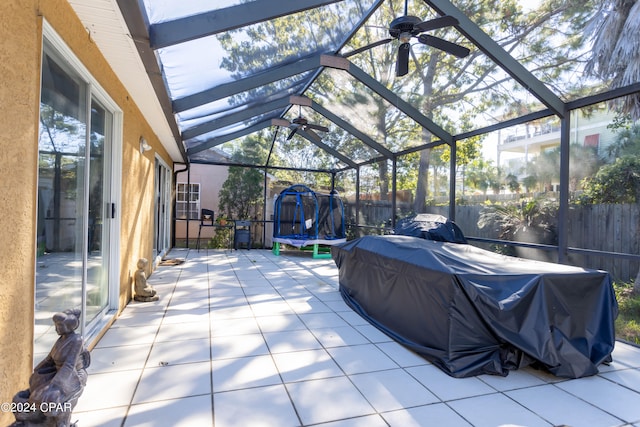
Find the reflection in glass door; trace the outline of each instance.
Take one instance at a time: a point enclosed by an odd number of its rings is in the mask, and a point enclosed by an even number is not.
[[[109,195],[109,187],[104,184],[110,182],[109,169],[104,167],[105,159],[109,153],[110,144],[104,142],[109,141],[112,117],[97,101],[92,100],[91,107],[91,122],[88,181],[88,197],[87,276],[85,307],[86,318],[85,323],[90,323],[107,307],[108,299],[109,228],[112,206]]]
[[[155,231],[154,250],[155,256],[161,258],[166,254],[170,247],[170,217],[171,211],[170,207],[171,183],[171,170],[160,159],[156,158],[155,163],[155,190],[156,194],[155,201]]]
[[[113,116],[96,100],[91,96],[88,84],[72,71],[46,41],[43,55],[40,115],[37,238],[37,264],[35,290],[35,313],[34,360],[38,360],[39,353],[47,353],[58,337],[52,323],[52,315],[56,312],[72,308],[79,308],[83,313],[80,333],[107,308],[109,297],[108,256],[109,252],[110,186],[109,165]]]

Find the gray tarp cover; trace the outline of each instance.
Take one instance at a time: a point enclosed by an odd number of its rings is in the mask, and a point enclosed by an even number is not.
[[[394,230],[394,234],[425,238],[429,240],[443,241],[455,243],[468,243],[459,227],[447,218],[441,215],[433,214],[421,213],[404,218],[399,220]]]
[[[367,236],[332,247],[332,257],[339,269],[340,290],[344,299],[354,310],[392,338],[422,355],[453,377],[463,377],[485,374],[507,375],[509,370],[532,364],[544,367],[557,376],[575,378],[596,374],[598,364],[610,361],[615,341],[614,323],[618,310],[610,276],[607,272],[534,261],[499,255],[470,245],[433,241],[413,237],[392,236]]]

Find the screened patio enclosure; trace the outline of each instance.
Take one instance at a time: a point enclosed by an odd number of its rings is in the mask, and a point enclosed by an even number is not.
[[[640,81],[628,65],[640,62],[637,36],[626,30],[640,7],[636,1],[629,9],[611,9],[615,1],[562,2],[430,0],[299,0],[295,1],[243,0],[172,2],[158,0],[116,1],[171,134],[163,139],[177,162],[258,168],[286,182],[337,189],[344,200],[351,236],[391,229],[397,220],[415,212],[440,213],[456,221],[472,243],[519,255],[605,269],[626,280],[637,275],[640,259],[638,199],[612,202],[585,201],[588,184],[604,168],[615,163],[620,129],[630,128],[637,116]],[[629,47],[625,63],[613,56],[609,73],[595,59],[603,27],[618,14],[618,35]],[[423,27],[389,31],[396,18],[408,16],[403,22],[434,22]],[[72,2],[82,19],[88,20],[91,13],[83,8],[89,0]],[[510,207],[512,229],[506,221],[496,206]],[[468,55],[452,54],[451,43],[470,50]],[[92,34],[107,56],[110,47]],[[407,68],[405,73],[395,71],[398,63]]]

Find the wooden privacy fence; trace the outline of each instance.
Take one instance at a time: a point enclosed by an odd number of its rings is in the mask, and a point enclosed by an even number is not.
[[[615,205],[583,205],[571,206],[568,215],[568,244],[570,248],[576,248],[637,255],[640,254],[640,204],[617,204]],[[637,277],[640,267],[639,261],[593,255],[570,253],[570,262],[576,265],[607,270],[617,279],[626,282]]]
[[[601,254],[581,253],[570,250],[574,248],[633,255],[640,255],[640,204],[604,204],[602,205],[570,205],[567,219],[569,255],[569,262],[573,265],[588,268],[602,269],[610,272],[615,279],[626,282],[636,278],[640,269],[640,261]],[[487,229],[480,229],[477,224],[480,213],[486,206],[480,205],[457,205],[455,221],[467,237],[498,239],[497,233]],[[361,201],[359,224],[379,227],[390,226],[392,213],[391,202],[379,201]],[[557,261],[557,253],[527,248],[517,248],[518,255],[523,257],[551,261]],[[412,207],[407,204],[397,203],[397,219],[405,217]],[[449,213],[447,206],[431,206],[426,211],[448,217]],[[345,205],[345,214],[351,224],[355,219],[355,205],[350,203]],[[473,243],[488,249],[489,245]]]

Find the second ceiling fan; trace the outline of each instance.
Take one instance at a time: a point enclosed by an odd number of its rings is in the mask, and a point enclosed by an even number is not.
[[[458,20],[451,16],[444,16],[425,21],[415,16],[408,15],[408,0],[405,0],[404,16],[400,16],[391,22],[388,29],[391,38],[386,38],[349,52],[343,55],[343,57],[348,57],[378,46],[388,43],[396,39],[400,41],[398,48],[396,64],[396,76],[405,76],[408,72],[410,51],[411,47],[410,42],[411,38],[415,37],[420,43],[430,46],[451,54],[459,58],[463,58],[470,54],[469,49],[460,45],[423,33],[429,31],[452,26],[458,25]]]
[[[291,121],[290,125],[288,126],[291,131],[286,139],[289,140],[300,130],[305,132],[317,141],[321,140],[320,136],[313,131],[314,130],[325,132],[330,131],[327,127],[320,125],[307,122],[309,121],[304,117],[302,116],[301,107],[299,104],[299,115]]]

